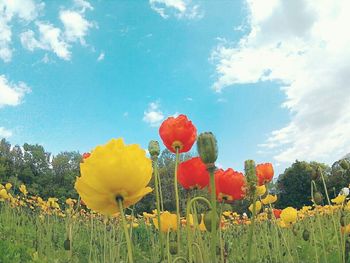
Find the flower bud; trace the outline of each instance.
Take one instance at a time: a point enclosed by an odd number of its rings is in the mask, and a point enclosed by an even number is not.
[[[64,249],[69,251],[71,249],[70,246],[70,240],[67,238],[64,242],[63,247],[64,245]]]
[[[216,140],[215,136],[210,132],[204,132],[206,133],[202,133],[198,136],[197,143],[197,147],[198,153],[202,160],[205,164],[214,164],[217,159],[218,155],[217,141]]]
[[[322,193],[321,193],[317,191],[318,192],[315,192],[314,196],[314,200],[315,204],[320,205],[321,205],[323,200],[323,196]]]
[[[306,229],[304,229],[302,236],[305,241],[308,241],[310,237],[310,232]]]
[[[342,161],[341,159],[340,165],[344,170],[348,170],[350,167],[350,166],[349,162],[345,159],[343,159]]]
[[[151,157],[158,157],[160,153],[160,147],[158,141],[153,141],[153,140],[149,142],[148,149],[149,153]]]
[[[208,232],[211,232],[212,226],[211,224],[212,220],[212,211],[210,210],[205,213],[203,218],[204,224]],[[215,213],[216,219],[216,223],[217,223],[216,227],[218,230],[220,222],[220,221],[218,217],[217,213]]]
[[[178,253],[177,244],[177,242],[175,241],[171,241],[169,244],[169,250],[170,254],[174,255]]]
[[[315,170],[314,168],[311,172],[311,179],[315,181],[319,178],[320,175],[318,171],[317,172],[318,169]]]

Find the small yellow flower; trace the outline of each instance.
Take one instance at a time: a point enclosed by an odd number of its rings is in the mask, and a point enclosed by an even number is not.
[[[28,193],[28,192],[25,185],[23,184],[21,185],[20,185],[19,189],[21,193],[22,193],[26,196]]]
[[[338,205],[339,205],[343,204],[346,198],[346,196],[344,195],[339,195],[335,198],[331,199],[332,202]]]
[[[271,194],[267,195],[264,199],[261,200],[264,205],[266,205],[274,203],[277,201],[277,196],[275,195],[269,195]]]
[[[8,192],[12,187],[12,184],[10,183],[6,183],[5,187]]]
[[[266,186],[264,185],[260,185],[262,186],[258,186],[257,185],[256,190],[258,196],[263,196],[266,192]]]
[[[5,200],[9,198],[9,196],[6,190],[7,189],[1,189],[0,192],[0,201],[1,201]]]
[[[138,202],[147,194],[153,190],[147,186],[152,176],[152,164],[150,159],[146,157],[146,152],[140,146],[135,144],[129,145],[125,145],[121,138],[119,139],[113,139],[106,144],[101,146],[97,146],[91,153],[91,155],[80,164],[81,176],[76,179],[75,187],[85,204],[91,209],[106,215],[112,215],[119,211],[117,199],[123,200],[123,206],[127,207]]]
[[[259,213],[262,207],[262,205],[260,201],[256,201],[255,206],[256,211],[255,211],[257,215]],[[249,209],[249,211],[253,213],[253,204],[251,204],[248,209]]]
[[[297,210],[292,207],[288,207],[284,209],[283,209],[281,213],[280,217],[285,224],[290,224],[296,222],[297,218]]]
[[[171,214],[170,212],[166,211],[160,215],[161,229],[162,232],[167,232],[172,230],[175,231],[177,230],[177,215],[175,214]],[[158,218],[154,217],[156,218],[153,218],[153,222],[156,228],[158,229]]]
[[[66,199],[65,203],[69,206],[74,206],[74,205],[76,202],[77,201],[71,198],[67,198],[69,199]]]

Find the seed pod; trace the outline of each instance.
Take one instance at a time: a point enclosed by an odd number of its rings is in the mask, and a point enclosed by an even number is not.
[[[214,164],[217,159],[218,155],[218,151],[217,142],[215,136],[210,132],[204,132],[199,135],[197,139],[197,147],[198,153],[200,157],[205,164]]]
[[[148,149],[149,153],[151,157],[158,157],[160,153],[160,147],[158,141],[153,141],[153,140],[149,142]]]
[[[310,237],[310,232],[306,229],[304,229],[302,236],[305,241],[308,241]]]
[[[212,226],[211,228],[212,217],[212,213],[210,209],[209,211],[207,211],[204,215],[204,219],[203,217],[204,224],[208,232],[211,232]],[[219,219],[216,213],[215,212],[216,217],[216,221],[217,223],[216,227],[218,230],[219,224],[220,224]]]
[[[173,255],[177,254],[178,250],[177,252],[177,242],[175,241],[171,241],[169,245],[169,252]]]
[[[321,193],[318,191],[314,193],[314,200],[315,204],[320,205],[321,205],[323,201],[323,197],[322,193]]]
[[[315,181],[319,178],[320,174],[316,171],[318,170],[313,169],[311,173],[311,179]]]
[[[69,251],[71,249],[70,244],[70,240],[67,238],[64,242],[63,246],[65,250]]]
[[[341,169],[348,170],[350,167],[350,166],[349,162],[345,159],[343,159],[342,161],[341,159],[340,166],[343,168]]]

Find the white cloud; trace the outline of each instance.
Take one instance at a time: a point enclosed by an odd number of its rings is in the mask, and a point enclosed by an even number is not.
[[[12,58],[13,48],[11,47],[12,37],[12,32],[10,23],[17,17],[21,22],[25,24],[30,22],[37,18],[37,17],[43,8],[44,4],[40,2],[32,0],[1,0],[0,3],[0,58],[5,62],[10,62]]]
[[[350,34],[347,33],[350,22],[350,2],[346,0],[335,1],[327,0],[317,2],[297,0],[290,1],[274,0],[265,1],[253,0],[246,0],[249,12],[249,25],[250,31],[235,45],[220,44],[212,54],[213,60],[216,64],[218,78],[212,87],[219,92],[229,86],[237,84],[254,83],[265,81],[277,81],[286,95],[286,100],[282,105],[292,113],[290,123],[278,130],[272,132],[266,143],[260,145],[273,151],[275,159],[282,163],[289,163],[296,159],[315,160],[330,162],[350,151]]]
[[[199,19],[203,17],[203,12],[199,10],[199,5],[197,5],[193,4],[192,0],[149,0],[150,5],[153,10],[155,11],[165,19],[169,18],[170,16],[174,16],[179,19],[185,18],[186,19]]]
[[[160,106],[158,102],[151,102],[148,106],[148,108],[144,113],[143,121],[149,124],[150,126],[155,127],[159,125],[160,123],[164,118],[163,112],[159,109]]]
[[[88,30],[93,26],[91,22],[87,21],[83,16],[83,15],[78,12],[69,10],[64,10],[60,12],[60,19],[62,22],[64,26],[64,38],[69,42],[75,42],[79,40],[81,44],[85,45],[85,41],[84,38],[87,34]]]
[[[20,82],[16,84],[14,83],[10,83],[4,75],[0,75],[0,108],[6,106],[16,106],[20,104],[25,94],[30,92],[31,91],[29,87],[23,82]]]
[[[12,131],[9,130],[3,127],[0,127],[0,138],[7,138],[12,136]]]
[[[97,61],[101,61],[104,60],[105,57],[105,53],[103,52],[101,52],[97,59]]]
[[[46,5],[39,0],[0,0],[0,58],[5,62],[11,61],[13,52],[12,43],[13,38],[12,29],[14,22],[18,22],[23,32],[19,35],[23,47],[31,51],[38,49],[54,52],[60,58],[67,60],[71,59],[71,53],[70,49],[71,45],[78,42],[85,46],[85,37],[88,33],[89,29],[93,27],[93,23],[88,21],[85,17],[85,10],[94,10],[90,3],[84,0],[73,0],[73,6],[69,9],[64,9],[60,11],[59,17],[63,25],[62,29],[49,22],[40,20],[40,16]],[[36,25],[36,29],[32,28],[32,25]]]

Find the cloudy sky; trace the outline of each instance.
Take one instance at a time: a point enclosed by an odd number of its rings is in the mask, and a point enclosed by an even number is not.
[[[158,126],[166,117],[182,113],[187,114],[200,131],[213,131],[219,140],[219,165],[241,170],[245,159],[253,158],[258,162],[272,162],[279,173],[294,160],[316,160],[330,164],[350,151],[350,36],[348,32],[350,5],[349,0],[322,0],[318,1],[290,0],[201,1],[197,0],[103,1],[70,0],[60,1],[27,0],[0,0],[0,137],[6,137],[12,144],[40,143],[49,151],[55,153],[66,150],[87,151],[113,137],[123,137],[127,143],[138,143],[145,147],[150,139],[159,139]]]

